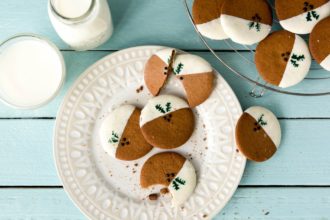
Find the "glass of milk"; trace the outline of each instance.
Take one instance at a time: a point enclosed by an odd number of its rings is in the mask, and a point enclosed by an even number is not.
[[[82,51],[96,48],[108,40],[112,34],[113,28],[111,14],[107,0],[49,0],[48,9],[48,14],[55,30],[62,39],[75,50]]]
[[[7,40],[0,44],[0,99],[11,106],[23,109],[32,109],[44,105],[54,98],[60,89],[65,79],[66,72],[64,60],[62,54],[54,44],[47,40],[41,37],[33,35],[17,35]]]

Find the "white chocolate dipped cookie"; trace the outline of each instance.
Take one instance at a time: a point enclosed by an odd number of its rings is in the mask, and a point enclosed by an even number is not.
[[[142,157],[148,153],[152,148],[152,146],[146,142],[140,130],[139,123],[139,119],[141,110],[132,105],[123,105],[112,112],[104,119],[101,125],[100,130],[100,141],[103,148],[108,154],[118,159],[123,160],[134,160]]]
[[[145,63],[144,76],[145,84],[152,95],[154,96],[158,95],[161,89],[165,83],[170,71],[169,67],[171,63],[172,58],[173,59],[176,52],[174,48],[166,48],[158,51],[150,57],[146,64]]]
[[[155,96],[158,95],[170,74],[174,74],[181,82],[185,91],[186,97],[190,107],[195,107],[201,104],[209,97],[213,90],[215,77],[211,65],[204,59],[198,56],[191,54],[176,53],[174,48],[167,48],[156,52],[146,63],[144,74],[145,83],[151,94]],[[164,60],[169,60],[166,64]]]
[[[330,71],[330,17],[327,17],[319,22],[313,29],[310,35],[309,41],[309,45],[310,49],[312,55],[316,61],[318,63],[326,70]]]
[[[160,95],[149,100],[148,102],[142,110],[140,118],[140,125],[142,133],[148,142],[155,147],[166,149],[170,149],[178,147],[182,145],[189,139],[193,132],[194,128],[194,116],[192,111],[184,100],[178,97],[170,95]]]
[[[141,171],[140,180],[140,184],[142,188],[147,188],[155,185],[160,184],[167,187],[172,197],[172,205],[176,207],[184,203],[190,196],[193,192],[196,186],[196,173],[194,168],[190,161],[185,158],[178,153],[170,152],[165,152],[163,153],[159,153],[149,158],[144,164]]]
[[[281,30],[272,33],[265,39],[258,44],[255,55],[255,61],[256,67],[261,77],[268,83],[284,88],[295,85],[303,80],[308,73],[311,65],[311,56],[306,42],[299,36],[285,30]]]
[[[272,14],[271,9],[266,0],[257,0],[253,1],[247,0],[231,0],[229,1],[225,1],[222,7],[221,14],[221,18],[220,18],[223,29],[229,38],[230,38],[235,42],[241,44],[247,45],[251,45],[259,42],[262,40],[270,33],[272,24]]]
[[[330,1],[328,0],[275,0],[275,7],[277,16],[282,27],[287,30],[294,33],[299,34],[306,34],[310,33],[316,24],[321,20],[330,15]]]
[[[220,19],[221,15],[221,10],[222,6],[225,1],[226,0],[194,0],[194,1],[192,9],[192,13],[193,19],[197,28],[202,35],[210,39],[217,40],[222,40],[228,38],[223,29],[221,25]]]
[[[240,151],[249,159],[254,161],[261,162],[267,160],[273,156],[280,144],[281,140],[281,130],[280,125],[277,118],[272,112],[265,108],[258,106],[254,106],[246,110],[237,122],[236,129],[235,133],[237,146]]]

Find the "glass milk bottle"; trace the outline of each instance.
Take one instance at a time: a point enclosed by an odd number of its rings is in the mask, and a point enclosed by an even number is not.
[[[107,0],[49,0],[48,9],[48,13],[55,30],[62,39],[75,50],[79,50],[80,51],[92,49],[99,46],[108,40],[112,34],[113,28],[111,14]]]

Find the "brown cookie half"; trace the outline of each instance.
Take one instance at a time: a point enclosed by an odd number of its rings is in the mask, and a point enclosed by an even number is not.
[[[140,158],[147,154],[153,147],[145,140],[140,129],[139,121],[141,110],[131,105],[123,105],[112,112],[105,118],[101,125],[100,130],[100,138],[101,144],[104,150],[109,154],[120,160],[135,160]]]
[[[168,95],[160,95],[149,100],[145,107],[143,108],[140,119],[140,125],[142,133],[147,141],[152,145],[159,148],[166,149],[170,149],[178,147],[182,145],[188,141],[194,130],[194,116],[192,111],[186,102],[180,98],[174,96]]]

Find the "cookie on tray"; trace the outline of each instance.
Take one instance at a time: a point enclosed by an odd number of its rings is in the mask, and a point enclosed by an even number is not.
[[[310,35],[309,41],[309,45],[310,49],[312,55],[316,61],[318,63],[325,69],[329,71],[330,71],[330,17],[329,17],[320,21],[313,29]]]
[[[147,141],[152,145],[159,148],[166,149],[170,149],[178,147],[184,144],[189,139],[193,132],[194,128],[194,116],[192,111],[184,100],[178,97],[170,95],[160,95],[149,100],[148,102],[142,110],[140,118],[140,125],[142,133]]]
[[[268,83],[284,88],[295,85],[304,79],[309,71],[311,63],[311,56],[306,42],[299,36],[285,30],[281,30],[272,33],[265,39],[258,44],[255,55],[255,61],[256,67],[261,77]]]
[[[254,161],[261,162],[267,160],[273,156],[280,144],[281,140],[281,130],[280,125],[277,118],[272,112],[265,108],[258,106],[254,106],[246,110],[237,122],[236,129],[235,133],[237,146],[241,153],[245,155],[249,159]]]
[[[321,20],[330,15],[330,1],[328,0],[275,0],[275,8],[277,16],[282,27],[287,30],[294,33],[299,34],[306,34],[310,33],[315,25]]]
[[[118,159],[123,160],[135,160],[140,158],[147,154],[153,147],[145,140],[141,132],[139,125],[139,121],[141,110],[136,107],[132,105],[123,105],[112,112],[104,119],[101,125],[100,130],[100,141],[103,148],[108,154]]]
[[[190,161],[184,157],[177,153],[173,152],[163,152],[152,156],[145,162],[142,168],[140,178],[140,184],[142,188],[147,188],[159,184],[164,186],[168,188],[168,190],[172,196],[172,206],[178,206],[184,203],[190,196],[193,192],[195,188],[196,184],[196,173],[194,168]]]
[[[166,48],[158,51],[149,58],[145,65],[144,73],[144,77],[145,83],[148,89],[153,96],[154,96],[158,95],[161,89],[164,85],[168,76],[171,72],[170,66],[173,61],[176,52],[175,49],[171,48]]]
[[[144,74],[145,83],[151,94],[154,96],[158,95],[170,74],[176,75],[178,80],[181,80],[186,96],[188,102],[190,107],[195,107],[201,104],[209,97],[213,90],[215,77],[212,67],[207,61],[200,57],[192,54],[180,54],[170,47],[156,52],[146,63]]]
[[[224,31],[230,39],[231,38],[234,42],[241,44],[247,45],[251,45],[259,42],[262,40],[270,33],[272,24],[272,12],[267,0],[228,0],[230,1],[225,1],[222,7],[220,20]]]
[[[220,19],[221,15],[221,10],[222,6],[225,1],[226,0],[194,0],[192,9],[192,13],[193,19],[198,30],[202,35],[210,39],[217,40],[222,40],[228,38],[223,29],[221,25]]]

